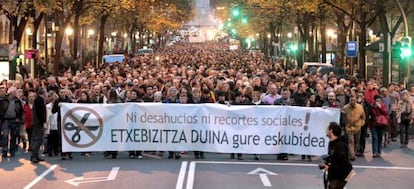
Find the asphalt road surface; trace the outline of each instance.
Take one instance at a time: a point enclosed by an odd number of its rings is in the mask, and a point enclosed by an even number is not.
[[[32,164],[29,160],[30,154],[20,151],[16,156],[0,160],[0,189],[41,189],[48,188],[59,189],[86,188],[113,189],[143,188],[150,189],[217,189],[221,188],[230,189],[257,189],[262,188],[295,189],[323,189],[322,172],[316,167],[320,162],[319,157],[313,157],[312,163],[302,159],[297,155],[290,155],[287,161],[277,161],[275,155],[263,155],[261,160],[255,161],[253,155],[243,155],[244,160],[231,160],[229,154],[206,153],[206,159],[202,160],[194,159],[192,153],[184,154],[182,158],[177,160],[145,153],[143,159],[129,159],[127,152],[120,152],[117,159],[105,159],[101,152],[93,152],[89,158],[76,153],[73,160],[62,160],[58,157],[45,157],[46,161],[38,164]],[[372,158],[371,148],[368,144],[365,156],[353,162],[356,174],[345,188],[350,189],[388,189],[392,188],[405,189],[414,189],[414,144],[412,139],[408,149],[400,149],[397,142],[391,143],[383,152],[382,158]]]

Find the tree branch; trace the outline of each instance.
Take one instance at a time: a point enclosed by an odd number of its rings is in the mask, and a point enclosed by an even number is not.
[[[340,7],[339,7],[331,2],[327,0],[323,0],[324,3],[332,7],[333,8],[338,10],[351,17],[351,19],[359,24],[362,22],[359,20],[358,19],[356,16],[350,13],[344,9]]]

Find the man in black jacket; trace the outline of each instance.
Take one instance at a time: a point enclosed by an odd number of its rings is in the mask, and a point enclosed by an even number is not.
[[[44,139],[44,125],[46,121],[46,106],[47,92],[45,88],[40,88],[38,91],[38,95],[34,101],[32,118],[32,148],[31,150],[32,154],[30,159],[32,163],[38,163],[39,161],[43,161],[45,160],[39,157],[39,152],[40,148],[43,143]]]
[[[62,103],[71,103],[71,101],[69,97],[67,95],[67,89],[59,89],[58,92],[59,98],[54,101],[52,108],[52,114],[58,113],[57,114],[57,121],[59,136],[59,146],[61,147],[62,145],[62,140],[61,135],[62,131],[61,124],[61,113],[59,104]],[[61,148],[60,150],[59,148],[59,150],[61,154],[61,159],[64,160],[67,158],[70,159],[72,159],[72,153],[68,152],[63,153]]]
[[[327,131],[327,135],[330,141],[328,147],[328,153],[329,157],[323,165],[323,169],[328,172],[328,189],[343,189],[346,184],[350,174],[353,168],[351,163],[348,157],[349,157],[348,146],[344,139],[341,135],[342,129],[339,124],[335,122],[331,122],[328,127]]]

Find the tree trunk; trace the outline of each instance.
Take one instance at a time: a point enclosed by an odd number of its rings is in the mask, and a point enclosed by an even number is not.
[[[319,14],[320,27],[321,41],[321,45],[322,63],[326,63],[326,55],[327,51],[326,44],[327,40],[326,39],[326,19],[325,8],[322,4],[319,8],[319,10],[320,16]],[[319,53],[318,56],[318,61],[319,59]],[[315,47],[318,48],[319,50],[319,47]]]
[[[102,57],[104,53],[103,52],[104,48],[105,34],[105,25],[109,15],[107,14],[103,14],[100,19],[99,32],[98,50],[98,59],[96,67],[97,66],[98,68],[100,64],[101,66]]]
[[[53,67],[54,72],[53,75],[58,75],[60,71],[60,65],[61,61],[60,61],[62,54],[61,49],[63,38],[64,30],[60,29],[60,30],[56,32],[55,41],[55,53]]]
[[[12,35],[14,36],[8,39],[10,40],[9,43],[12,44],[15,39],[17,43],[16,48],[16,52],[18,52],[18,49],[20,45],[22,36],[27,23],[27,15],[29,14],[25,13],[26,16],[20,19],[20,22],[18,22],[18,17],[12,16],[9,18],[10,22],[10,36]],[[14,56],[13,59],[9,60],[9,79],[14,80],[15,80],[16,70],[16,64]]]
[[[365,22],[361,22],[359,25],[361,30],[359,34],[359,59],[358,64],[359,70],[358,72],[360,77],[362,78],[366,78],[366,56],[365,58],[366,52],[365,47],[367,40],[366,34],[367,30],[366,25],[367,27],[367,23]]]
[[[71,49],[71,56],[75,59],[77,59],[79,40],[80,32],[80,28],[79,24],[80,14],[77,13],[74,18],[74,33],[73,40],[69,41],[72,42],[73,42],[73,49]]]
[[[320,31],[321,29],[321,47],[322,47],[321,49],[322,53],[321,51],[322,57],[322,63],[326,63],[327,46],[325,45],[327,45],[326,34],[326,25],[324,19],[322,20]]]
[[[35,19],[33,24],[34,28],[32,38],[32,49],[36,49],[38,41],[37,40],[38,30],[39,28],[44,15],[46,14],[42,13],[44,12],[40,13],[38,17]],[[33,57],[34,69],[34,74],[35,75],[31,76],[37,78],[39,76],[40,72],[40,65],[38,63],[38,58],[40,57]],[[46,38],[45,40],[47,40]],[[47,52],[47,49],[46,50]]]

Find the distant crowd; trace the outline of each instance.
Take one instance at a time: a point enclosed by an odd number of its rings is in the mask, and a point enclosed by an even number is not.
[[[407,90],[401,84],[391,84],[385,87],[378,86],[376,79],[361,80],[353,77],[337,78],[333,72],[326,75],[310,74],[299,68],[291,70],[285,69],[281,64],[260,53],[251,53],[241,50],[229,50],[229,45],[224,43],[209,42],[207,43],[179,43],[159,50],[152,55],[128,57],[123,61],[97,68],[88,63],[82,70],[71,70],[55,76],[2,81],[0,85],[0,105],[2,158],[14,157],[21,147],[25,151],[31,150],[33,104],[40,88],[45,89],[47,93],[47,114],[45,128],[47,134],[43,152],[49,156],[59,155],[63,159],[72,159],[72,153],[61,153],[60,124],[60,112],[58,104],[62,102],[79,103],[119,103],[134,102],[149,103],[153,102],[172,103],[213,103],[239,105],[249,104],[254,105],[303,106],[310,107],[332,107],[342,109],[341,125],[349,145],[350,159],[352,161],[365,154],[365,138],[372,136],[372,156],[379,159],[382,153],[381,148],[387,147],[389,143],[399,141],[401,148],[406,148],[409,141],[411,124],[413,119],[414,86]],[[142,152],[129,152],[129,158],[142,158]],[[180,158],[180,152],[168,152],[168,158]],[[105,157],[117,158],[118,152],[104,152]],[[288,160],[288,154],[277,154],[277,160]],[[204,152],[194,152],[194,158],[205,158]],[[243,159],[243,154],[232,154],[231,158]],[[260,153],[253,157],[260,160]],[[305,154],[301,158],[313,158]],[[89,156],[89,152],[81,155]]]

